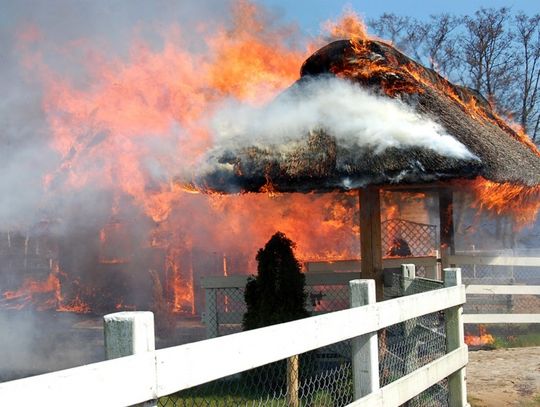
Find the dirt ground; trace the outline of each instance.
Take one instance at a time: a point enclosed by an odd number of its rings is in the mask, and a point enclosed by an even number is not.
[[[467,367],[467,389],[469,402],[472,407],[485,407],[514,406],[527,407],[540,406],[540,347],[529,347],[525,348],[517,348],[473,351],[469,351],[469,363]]]

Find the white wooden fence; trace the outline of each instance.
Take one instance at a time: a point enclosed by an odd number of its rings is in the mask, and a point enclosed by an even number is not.
[[[524,257],[477,254],[461,254],[449,257],[449,263],[453,265],[494,266],[519,267],[538,267],[538,276],[540,280],[540,257]],[[471,295],[525,295],[540,296],[540,285],[482,285],[472,284],[466,286],[466,294]],[[483,314],[474,314],[470,313],[463,316],[465,323],[479,323],[483,324],[498,323],[540,323],[540,313],[517,314],[513,313]]]
[[[350,406],[398,406],[445,378],[449,378],[450,407],[466,405],[465,381],[465,367],[467,363],[467,349],[463,341],[462,306],[465,301],[465,288],[461,283],[460,269],[447,269],[445,288],[390,300],[374,304],[374,282],[370,280],[356,280],[352,285],[365,286],[358,293],[368,293],[368,298],[351,298],[351,304],[368,303],[361,306],[291,322],[155,351],[150,351],[89,365],[0,384],[0,406],[14,406],[29,403],[47,406],[128,406],[165,396],[185,389],[349,339],[353,339],[353,379],[355,394],[359,399]],[[386,386],[379,389],[376,332],[382,328],[445,309],[448,354]],[[358,361],[370,361],[359,366]]]

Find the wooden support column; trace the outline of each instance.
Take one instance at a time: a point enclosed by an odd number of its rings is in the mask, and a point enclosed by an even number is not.
[[[363,279],[371,279],[375,280],[376,288],[376,301],[383,301],[383,278],[382,255],[381,228],[381,209],[379,188],[375,187],[367,187],[369,188],[359,190],[360,212],[361,254],[361,275]]]
[[[442,268],[449,267],[448,256],[455,254],[454,228],[453,211],[453,191],[449,188],[446,188],[439,190],[439,206],[440,228],[440,242],[441,250],[440,252],[442,264]]]

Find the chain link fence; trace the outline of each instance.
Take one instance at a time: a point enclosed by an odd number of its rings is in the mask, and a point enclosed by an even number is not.
[[[215,301],[212,307],[207,307],[207,310],[213,310],[204,315],[205,324],[213,327],[212,332],[214,332],[207,337],[222,336],[242,331],[242,318],[247,309],[244,298],[244,287],[236,287],[232,288],[222,288],[208,289],[213,291],[211,301]],[[324,313],[345,309],[349,307],[349,294],[347,285],[314,285],[305,287],[307,296],[306,307],[310,315],[318,315]]]
[[[342,406],[346,405],[353,401],[351,354],[349,340],[320,349],[266,365],[235,375],[186,390],[159,400],[159,406],[175,407],[238,406],[308,406],[319,407]]]
[[[344,341],[329,346],[186,390],[159,400],[159,405],[168,407],[215,406],[291,406],[330,407],[347,405],[353,401],[353,385],[351,353],[351,341]],[[443,313],[434,313],[391,326],[379,332],[379,363],[380,385],[385,386],[447,353]],[[217,332],[221,335],[240,331],[245,304],[243,300],[243,289],[239,288],[216,289],[217,316],[220,320]],[[313,315],[349,308],[349,289],[347,285],[306,286],[308,307]],[[384,290],[387,299],[428,291],[443,287],[441,282],[419,279],[409,279],[394,274],[392,286]],[[448,387],[445,379],[408,402],[407,406],[447,406]]]
[[[391,326],[379,332],[380,386],[384,386],[441,357],[446,353],[446,334],[443,311],[423,316]],[[427,280],[420,278],[411,279],[394,273],[391,287],[385,287],[384,294],[385,300],[429,291],[443,288],[443,283],[439,281]],[[446,379],[431,387],[408,402],[407,406],[422,407],[448,407],[448,387]]]

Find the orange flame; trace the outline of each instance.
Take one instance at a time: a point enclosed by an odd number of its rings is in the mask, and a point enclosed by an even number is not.
[[[506,215],[510,216],[514,219],[516,228],[518,229],[530,224],[534,223],[540,210],[540,186],[532,187],[508,183],[497,183],[479,177],[471,181],[456,181],[454,184],[467,189],[472,192],[474,198],[473,207],[481,211],[485,211],[497,215]]]
[[[368,39],[367,28],[362,18],[355,12],[351,9],[345,9],[343,14],[340,19],[336,22],[328,20],[323,24],[323,28],[333,40],[340,39],[350,39],[354,43],[366,40]]]
[[[478,325],[479,332],[479,336],[471,335],[465,335],[464,339],[465,343],[469,346],[484,346],[493,344],[495,341],[494,337],[490,334],[488,334],[485,325]]]

